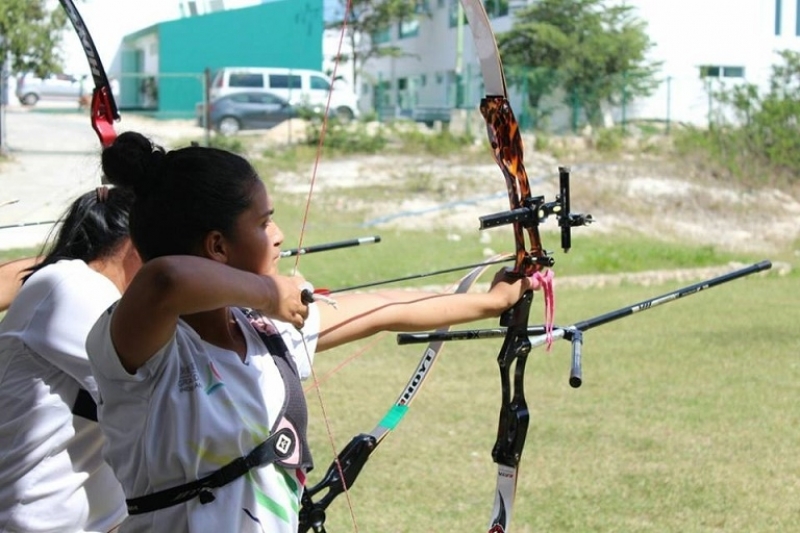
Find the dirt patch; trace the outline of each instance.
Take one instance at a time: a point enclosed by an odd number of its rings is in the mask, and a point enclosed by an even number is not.
[[[663,239],[709,245],[721,250],[772,253],[785,250],[800,240],[800,202],[788,193],[772,188],[756,189],[687,177],[673,164],[657,158],[643,158],[626,161],[580,163],[571,165],[572,211],[591,213],[597,222],[580,232],[601,233],[624,231],[657,236]],[[315,179],[315,194],[324,194],[328,198],[348,195],[348,189],[366,186],[389,186],[400,193],[385,200],[372,198],[360,203],[349,198],[350,205],[367,212],[366,224],[381,228],[447,228],[455,231],[477,227],[477,218],[482,215],[507,209],[507,195],[501,173],[487,154],[487,164],[465,165],[455,160],[424,156],[380,155],[321,161]],[[528,156],[526,165],[534,194],[541,194],[551,201],[557,193],[559,163],[546,153]],[[283,192],[305,194],[308,190],[309,177],[283,171],[272,179]],[[424,187],[418,186],[423,176]]]
[[[730,183],[723,183],[701,174],[689,166],[663,156],[621,155],[612,161],[597,161],[589,152],[585,140],[577,139],[569,156],[560,161],[550,154],[526,149],[525,163],[533,193],[552,201],[557,193],[559,165],[570,165],[573,212],[592,213],[595,223],[579,230],[583,233],[600,235],[620,231],[655,236],[667,241],[690,242],[726,251],[772,254],[785,252],[800,243],[800,202],[795,194],[769,187],[755,189]],[[334,202],[338,198],[347,205],[365,212],[365,224],[378,230],[400,228],[452,230],[455,239],[467,229],[478,228],[478,216],[507,209],[507,194],[502,175],[480,139],[467,161],[454,157],[392,153],[320,160],[314,180],[314,193]],[[190,120],[158,121],[130,115],[119,126],[118,130],[134,129],[148,134],[168,146],[181,139],[202,137],[204,132]],[[279,146],[300,140],[306,131],[304,120],[292,120],[268,131],[253,132],[246,135],[257,153],[265,147]],[[284,193],[307,195],[312,171],[280,172],[270,178],[272,186]],[[363,200],[351,193],[354,188],[386,187],[395,193]],[[491,244],[491,235],[481,234],[482,243]],[[526,147],[534,146],[533,139],[527,138]]]

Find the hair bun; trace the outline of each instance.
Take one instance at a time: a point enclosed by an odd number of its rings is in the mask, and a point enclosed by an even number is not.
[[[160,167],[165,154],[164,149],[158,145],[154,145],[148,138],[138,132],[124,132],[116,138],[112,144],[103,150],[101,159],[103,172],[110,183],[118,186],[131,188],[139,196],[147,195],[157,181]]]

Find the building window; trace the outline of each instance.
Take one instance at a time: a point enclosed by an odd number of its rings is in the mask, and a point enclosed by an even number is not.
[[[509,4],[508,0],[484,0],[484,6],[489,17],[494,18],[505,16],[509,14]]]
[[[774,27],[775,35],[777,36],[781,35],[781,29],[782,7],[782,0],[775,0],[775,16]]]
[[[744,78],[745,74],[745,68],[742,66],[727,66],[705,65],[700,67],[700,74],[701,78]]]
[[[389,27],[386,27],[385,29],[374,32],[371,37],[373,43],[377,44],[389,42],[391,39],[391,31]]]
[[[419,32],[419,20],[415,18],[412,20],[399,22],[399,38],[407,38],[417,36]]]
[[[374,94],[373,96],[376,108],[380,110],[381,109],[392,105],[392,93],[390,81],[381,81],[374,86]]]
[[[397,83],[397,101],[398,105],[401,110],[407,110],[413,107],[412,97],[410,89],[409,80],[406,78],[398,78]]]
[[[796,36],[800,36],[800,0],[797,0],[796,11]]]
[[[744,74],[745,70],[744,67],[738,66],[726,66],[722,68],[722,77],[729,78],[744,78]]]

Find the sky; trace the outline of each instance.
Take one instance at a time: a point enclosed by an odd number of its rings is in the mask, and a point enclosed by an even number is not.
[[[108,70],[124,36],[160,22],[179,18],[188,12],[187,0],[73,0],[83,19],[94,41],[104,67]],[[75,32],[70,28],[63,41],[63,54],[65,61],[65,71],[74,74],[89,74],[88,64]],[[263,0],[223,0],[226,9],[245,7],[259,4]],[[340,4],[339,0],[323,0],[326,17],[334,16]],[[204,13],[203,6],[209,5],[209,0],[197,0],[200,11]],[[57,0],[49,0],[55,4]]]

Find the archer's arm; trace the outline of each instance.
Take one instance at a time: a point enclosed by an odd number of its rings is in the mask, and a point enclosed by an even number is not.
[[[25,270],[37,264],[41,258],[39,257],[29,257],[0,264],[0,312],[7,310],[18,293],[22,283],[22,279],[25,274]]]
[[[116,306],[110,325],[111,339],[122,364],[129,373],[134,373],[171,339],[174,334],[180,317],[236,306],[255,308],[270,317],[302,325],[308,307],[301,302],[300,284],[305,280],[283,276],[263,276],[230,267],[223,263],[200,257],[186,255],[160,257],[146,262],[138,272]]]
[[[486,293],[442,294],[430,292],[397,290],[358,294],[349,294],[336,297],[338,310],[323,304],[319,305],[321,320],[320,334],[317,351],[322,351],[384,331],[421,331],[498,316],[517,301],[531,286],[531,281],[526,278],[514,280],[506,279],[502,271],[497,274],[490,290]]]

